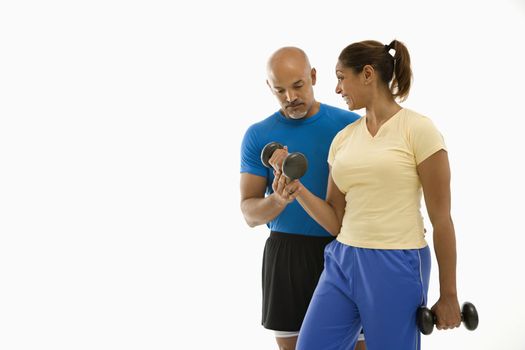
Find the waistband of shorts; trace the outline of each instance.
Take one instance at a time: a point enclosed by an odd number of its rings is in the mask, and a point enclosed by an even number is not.
[[[287,233],[275,231],[271,231],[270,234],[270,238],[283,239],[295,240],[310,241],[321,241],[319,242],[327,241],[331,241],[336,238],[333,236],[314,236],[299,234],[291,233]]]

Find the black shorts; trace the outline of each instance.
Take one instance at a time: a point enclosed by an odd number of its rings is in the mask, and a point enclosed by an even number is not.
[[[262,289],[263,293],[262,314],[262,324],[265,328],[280,331],[299,331],[310,301],[324,266],[324,249],[335,237],[317,237],[283,233],[272,231],[265,244],[262,269]]]

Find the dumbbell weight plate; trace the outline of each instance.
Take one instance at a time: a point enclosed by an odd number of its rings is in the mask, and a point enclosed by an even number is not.
[[[428,335],[432,333],[434,327],[435,321],[433,313],[427,308],[425,307],[420,307],[417,312],[417,321],[418,327],[420,330],[424,335]]]
[[[306,173],[308,165],[307,159],[302,153],[298,152],[294,152],[289,154],[286,158],[283,163],[282,169],[285,176],[286,176],[291,180],[299,179]]]
[[[471,331],[476,329],[478,325],[479,321],[479,319],[477,311],[473,304],[469,302],[465,302],[462,307],[462,314],[463,322],[466,328]]]
[[[285,147],[281,144],[277,142],[269,142],[263,149],[261,153],[261,160],[264,165],[269,168],[271,168],[271,166],[268,162],[272,155],[275,150],[284,148]]]

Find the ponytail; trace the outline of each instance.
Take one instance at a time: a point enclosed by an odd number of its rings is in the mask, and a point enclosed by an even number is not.
[[[390,56],[390,49],[394,49],[395,53],[393,57],[394,61],[394,72],[392,81],[390,86],[390,90],[395,98],[399,98],[402,102],[407,98],[411,87],[412,75],[409,52],[403,43],[396,40],[393,40],[389,45],[385,45]]]

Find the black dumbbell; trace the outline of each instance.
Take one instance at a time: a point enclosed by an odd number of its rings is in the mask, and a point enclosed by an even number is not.
[[[434,326],[437,322],[437,319],[435,315],[431,310],[424,306],[421,306],[417,312],[417,324],[420,331],[425,335],[431,334],[433,330]],[[479,321],[477,310],[473,304],[469,302],[465,302],[462,307],[461,317],[462,321],[467,329],[472,331],[476,329],[478,325]]]
[[[299,179],[306,173],[308,165],[307,159],[302,153],[298,152],[291,152],[284,160],[282,166],[282,173],[286,176],[291,180]],[[277,142],[269,142],[263,149],[261,153],[261,160],[264,165],[269,168],[273,167],[268,162],[272,155],[275,150],[284,148],[284,146]]]

